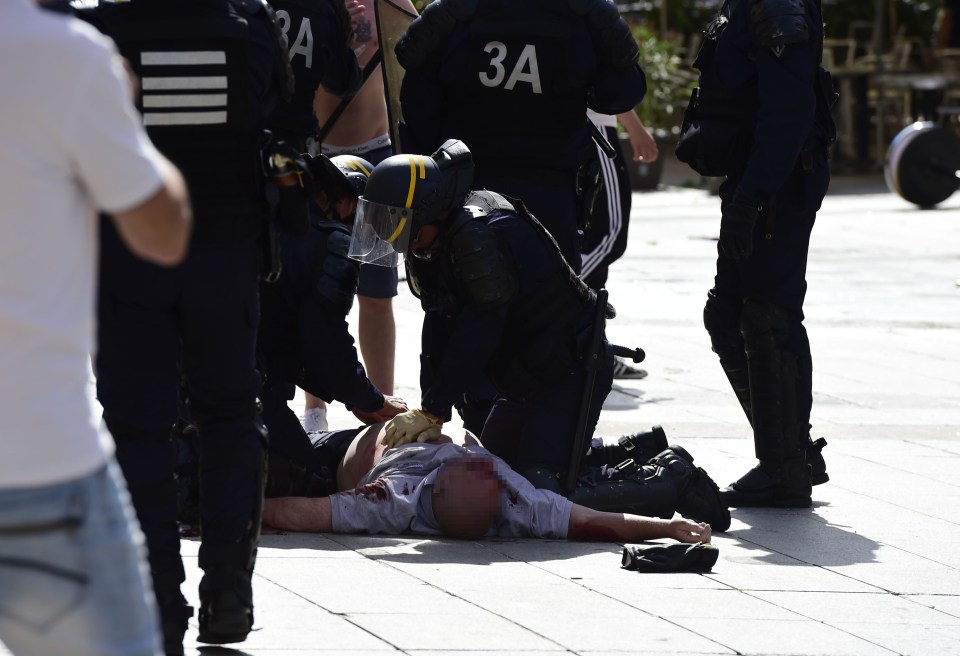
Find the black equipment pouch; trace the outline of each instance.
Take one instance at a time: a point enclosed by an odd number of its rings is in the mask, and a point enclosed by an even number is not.
[[[743,118],[738,111],[711,111],[702,105],[702,89],[694,89],[684,115],[681,133],[675,152],[677,159],[687,164],[696,172],[707,177],[723,177],[741,170],[747,161],[749,137],[746,133]]]

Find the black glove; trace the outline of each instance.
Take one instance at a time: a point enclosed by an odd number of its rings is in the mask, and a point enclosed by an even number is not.
[[[762,209],[761,204],[748,198],[737,191],[731,200],[723,205],[719,239],[722,251],[728,257],[735,260],[746,259],[751,255],[753,247],[752,238],[753,230],[757,219]]]

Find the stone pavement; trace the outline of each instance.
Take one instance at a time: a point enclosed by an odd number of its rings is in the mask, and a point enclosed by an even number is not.
[[[933,211],[921,211],[888,193],[877,178],[837,179],[814,229],[808,277],[807,322],[814,354],[814,436],[826,436],[830,483],[816,488],[812,510],[734,510],[730,531],[714,536],[721,557],[708,574],[640,574],[619,569],[621,544],[501,539],[472,542],[417,538],[292,534],[263,536],[255,577],[257,631],[235,649],[203,647],[199,653],[265,656],[320,654],[498,655],[731,654],[960,654],[960,352],[960,193]],[[718,227],[718,200],[700,189],[672,188],[635,196],[627,255],[613,268],[608,288],[619,315],[607,327],[613,341],[646,349],[648,379],[619,382],[607,401],[598,434],[613,437],[661,423],[671,440],[686,446],[722,487],[753,465],[747,425],[701,327],[702,305],[711,283]],[[404,288],[396,304],[399,326],[398,393],[417,403],[418,305]],[[196,541],[184,540],[188,577],[185,593],[196,603]],[[333,427],[352,426],[351,416],[337,406],[330,411]],[[187,637],[188,654],[198,654],[194,619]]]

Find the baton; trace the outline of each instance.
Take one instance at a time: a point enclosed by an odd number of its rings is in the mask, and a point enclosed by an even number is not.
[[[618,154],[616,150],[607,140],[604,135],[594,123],[588,119],[592,137],[600,148],[609,159],[616,159]]]
[[[568,495],[574,491],[578,477],[580,462],[586,448],[587,426],[589,422],[593,390],[597,374],[603,363],[601,356],[605,354],[604,341],[604,325],[608,294],[607,289],[600,289],[597,293],[593,329],[589,349],[585,358],[585,367],[586,375],[581,400],[579,415],[565,483],[565,490]]]

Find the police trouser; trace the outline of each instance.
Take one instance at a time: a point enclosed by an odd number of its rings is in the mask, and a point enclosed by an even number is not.
[[[256,252],[254,243],[191,252],[183,265],[173,269],[158,267],[133,257],[121,242],[110,221],[103,221],[99,308],[99,347],[95,363],[98,396],[117,445],[117,454],[146,537],[155,588],[161,605],[180,596],[179,585],[185,578],[180,556],[171,430],[178,415],[178,389],[183,381],[187,412],[200,434],[202,543],[200,563],[206,570],[218,559],[240,567],[251,567],[259,532],[266,437],[254,412],[260,381],[255,365],[255,345],[259,311]]]
[[[819,202],[809,209],[799,192],[791,194],[789,190],[777,197],[774,208],[760,215],[754,230],[752,256],[742,260],[731,260],[718,247],[717,274],[704,311],[704,323],[723,368],[753,428],[758,459],[779,460],[798,446],[795,442],[807,434],[812,403],[812,364],[809,341],[803,323],[803,305],[806,289],[805,275],[810,236]],[[723,197],[735,181],[728,181],[720,191]]]
[[[562,474],[568,469],[577,429],[582,396],[587,375],[584,370],[563,377],[554,384],[520,398],[513,396],[501,396],[494,404],[483,430],[481,441],[487,449],[504,460],[515,470],[522,474],[532,467],[537,466]],[[588,445],[597,423],[603,403],[612,386],[612,368],[608,366],[598,370],[587,418],[587,428],[584,443]]]

